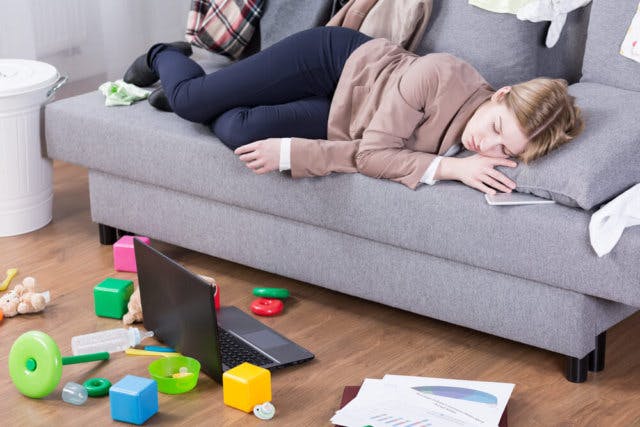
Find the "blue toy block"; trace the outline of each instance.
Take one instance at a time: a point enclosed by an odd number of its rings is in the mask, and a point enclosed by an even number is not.
[[[156,381],[151,379],[131,375],[127,375],[116,383],[112,385],[109,391],[111,414],[113,420],[136,424],[139,425],[143,424],[158,411],[158,391]]]

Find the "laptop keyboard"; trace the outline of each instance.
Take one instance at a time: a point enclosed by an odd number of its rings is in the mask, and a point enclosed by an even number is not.
[[[227,366],[230,369],[244,362],[248,362],[258,366],[264,366],[272,363],[274,361],[250,346],[232,334],[221,328],[218,328],[218,337],[220,345],[220,351],[223,364]]]

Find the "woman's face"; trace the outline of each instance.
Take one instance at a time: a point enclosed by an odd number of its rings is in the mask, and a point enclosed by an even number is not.
[[[503,158],[514,157],[523,152],[528,141],[526,136],[519,127],[516,117],[502,101],[504,96],[511,88],[507,86],[500,89],[487,101],[478,108],[467,123],[462,135],[462,144],[468,150],[473,151],[485,156]]]

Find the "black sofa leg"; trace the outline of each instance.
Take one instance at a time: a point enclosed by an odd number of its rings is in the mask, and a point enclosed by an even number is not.
[[[589,363],[588,370],[592,372],[599,372],[603,370],[605,366],[605,359],[606,337],[606,331],[599,334],[596,338],[595,348],[589,355]]]
[[[101,245],[113,245],[118,239],[118,230],[115,228],[104,224],[98,223],[99,231],[99,237]]]
[[[589,362],[589,355],[588,355],[581,359],[569,356],[566,356],[566,368],[565,375],[568,380],[575,383],[581,383],[586,381],[587,377]]]

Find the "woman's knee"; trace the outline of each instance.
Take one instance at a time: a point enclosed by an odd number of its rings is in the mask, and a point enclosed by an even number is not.
[[[247,108],[239,107],[224,113],[220,116],[212,123],[211,128],[214,134],[229,148],[234,149],[247,144],[253,142],[251,136],[248,131],[247,126],[244,125]]]
[[[204,105],[195,97],[190,95],[191,87],[190,81],[184,81],[172,88],[164,88],[167,92],[167,99],[175,114],[184,119],[193,122],[200,123],[204,123],[212,119],[208,115],[208,106]]]

